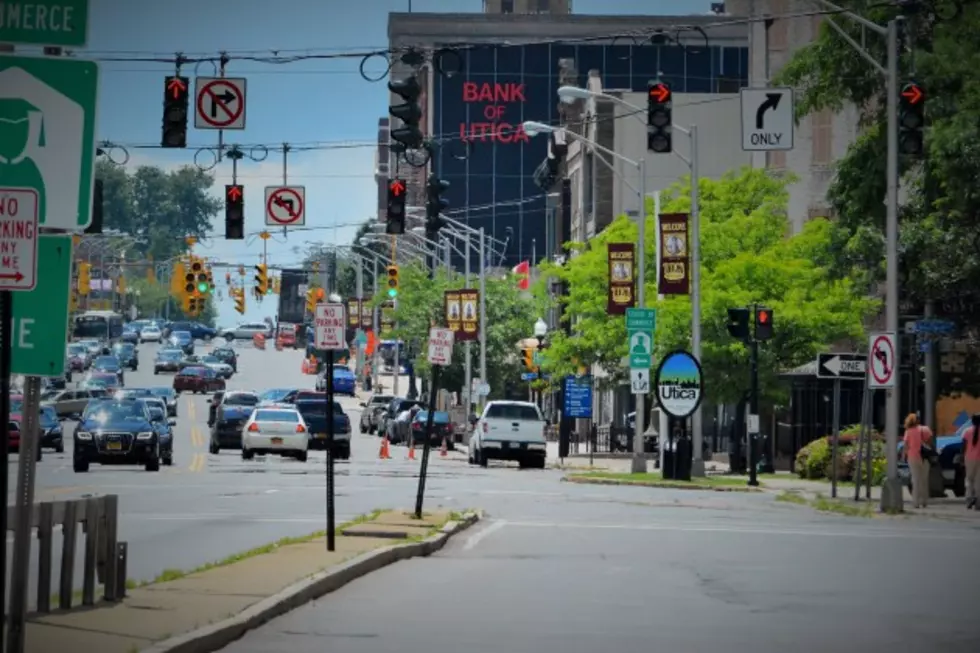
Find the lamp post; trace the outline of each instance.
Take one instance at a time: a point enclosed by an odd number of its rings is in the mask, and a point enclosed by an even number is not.
[[[544,339],[548,332],[548,324],[540,317],[534,322],[533,331],[536,341],[536,349],[539,353],[545,346],[545,341]],[[542,400],[542,394],[539,390],[537,394],[537,403],[539,408],[543,411]],[[541,375],[540,364],[535,364],[535,370],[540,380]]]
[[[637,265],[638,303],[640,307],[645,307],[645,251],[646,211],[645,207],[646,193],[646,164],[644,159],[634,161],[574,132],[567,132],[566,135],[612,157],[636,168],[640,179],[640,188],[638,194],[638,222]],[[645,394],[636,394],[636,407],[637,421],[635,433],[642,433],[646,423]],[[524,130],[529,136],[556,131],[558,128],[547,124],[533,121],[525,121],[523,125]],[[646,473],[646,459],[643,454],[641,446],[634,446],[631,468],[632,473]]]

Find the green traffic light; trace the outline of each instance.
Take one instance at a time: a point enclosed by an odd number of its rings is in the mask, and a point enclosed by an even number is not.
[[[209,291],[210,287],[210,285],[206,282],[200,282],[197,287],[199,292],[203,294],[205,294]]]
[[[388,293],[389,297],[393,297],[393,298],[397,296],[397,290],[395,289],[389,289]]]

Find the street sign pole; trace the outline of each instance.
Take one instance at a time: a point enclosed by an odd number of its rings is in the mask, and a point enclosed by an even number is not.
[[[9,291],[0,291],[0,424],[9,424],[10,410],[11,344],[12,311],[13,293]],[[7,500],[9,489],[8,468],[9,454],[8,437],[0,437],[0,483],[4,491],[5,498],[0,506],[0,532],[3,536],[0,540],[0,615],[6,615],[7,542],[7,529],[8,525]],[[4,650],[3,634],[0,632],[0,653]]]
[[[841,379],[837,377],[834,381],[833,396],[833,422],[832,426],[833,432],[832,449],[831,451],[832,461],[831,498],[837,498],[838,478],[838,460],[840,429],[840,419]]]

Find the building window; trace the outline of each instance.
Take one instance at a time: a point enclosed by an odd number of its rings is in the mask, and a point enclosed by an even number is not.
[[[831,110],[825,109],[811,115],[811,135],[812,139],[811,156],[811,163],[815,166],[826,166],[832,163],[832,135],[833,114]]]
[[[501,0],[501,13],[506,14],[512,14],[514,11],[514,4],[513,0]]]
[[[789,29],[790,21],[786,19],[775,19],[769,30],[768,38],[770,51],[782,51],[787,49],[789,41]],[[787,0],[772,0],[770,15],[777,16],[786,14],[788,9],[788,4]]]

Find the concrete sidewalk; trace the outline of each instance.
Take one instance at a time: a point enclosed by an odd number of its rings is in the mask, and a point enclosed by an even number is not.
[[[118,604],[103,603],[92,608],[34,616],[29,621],[26,634],[27,653],[47,653],[51,651],[98,651],[102,653],[131,653],[144,649],[193,651],[218,650],[210,647],[222,636],[203,632],[198,646],[194,636],[179,637],[249,612],[257,619],[256,604],[273,599],[290,602],[289,606],[278,610],[277,615],[304,602],[295,598],[298,583],[313,580],[334,570],[346,577],[337,586],[371,570],[367,568],[359,573],[344,563],[370,557],[371,553],[403,543],[417,544],[438,533],[454,516],[447,512],[433,512],[419,521],[403,511],[389,511],[363,522],[336,531],[336,551],[327,553],[324,537],[298,542],[286,540],[266,551],[242,558],[229,564],[208,568],[173,580],[130,590],[126,599]],[[406,556],[391,556],[389,560],[361,566],[377,568]],[[304,600],[316,598],[308,586]]]

